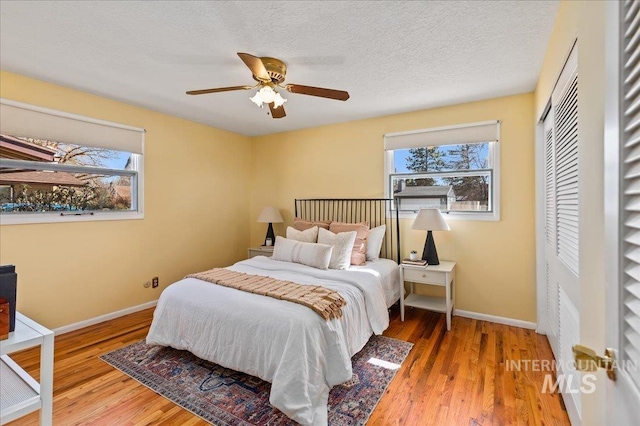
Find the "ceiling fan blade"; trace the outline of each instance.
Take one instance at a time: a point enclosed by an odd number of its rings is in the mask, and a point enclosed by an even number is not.
[[[199,90],[187,91],[186,94],[191,95],[196,95],[214,93],[230,91],[241,90],[249,90],[255,86],[251,86],[246,85],[242,86],[236,86],[216,88]]]
[[[336,90],[316,87],[292,84],[288,84],[284,87],[290,92],[293,93],[302,94],[326,98],[338,100],[345,101],[349,98],[349,93],[345,91]]]
[[[272,102],[268,104],[271,112],[272,118],[276,119],[285,117],[286,115],[283,104],[279,107],[275,108],[274,103]]]
[[[237,52],[238,55],[251,71],[254,77],[260,81],[265,82],[272,82],[271,78],[266,69],[261,59],[258,57],[245,53]]]

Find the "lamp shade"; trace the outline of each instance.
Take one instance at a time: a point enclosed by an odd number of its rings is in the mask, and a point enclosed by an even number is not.
[[[257,222],[262,223],[280,223],[284,222],[282,217],[278,210],[274,207],[269,206],[264,208],[258,218]]]
[[[451,229],[438,208],[422,208],[419,212],[412,225],[412,229],[417,230],[440,231],[447,231]]]

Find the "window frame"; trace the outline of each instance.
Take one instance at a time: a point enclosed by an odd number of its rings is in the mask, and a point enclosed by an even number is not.
[[[136,201],[136,209],[124,211],[106,211],[98,210],[79,213],[65,212],[22,212],[0,213],[0,226],[7,225],[33,224],[44,223],[60,223],[119,220],[136,220],[144,218],[144,170],[145,130],[143,129],[55,110],[35,106],[5,99],[0,99],[5,104],[25,109],[48,114],[81,122],[140,132],[142,154],[131,153],[131,170],[94,167],[10,159],[1,159],[2,164],[14,167],[24,167],[34,170],[80,172],[127,176],[131,176],[136,185],[132,185],[132,204]],[[17,135],[23,137],[29,137],[32,135]],[[64,139],[56,142],[65,143]],[[48,139],[44,137],[40,139]]]
[[[491,122],[473,123],[437,128],[391,134],[393,135],[410,134],[418,133],[470,127],[476,125],[484,125],[490,123],[496,123],[498,135],[496,141],[486,141],[489,145],[488,161],[490,167],[486,169],[470,170],[464,170],[404,173],[394,173],[394,150],[384,150],[384,192],[385,198],[394,198],[391,188],[392,184],[392,180],[394,176],[407,176],[430,175],[434,177],[439,177],[443,175],[454,176],[478,172],[491,171],[491,184],[489,190],[489,202],[491,206],[491,210],[486,212],[474,211],[467,212],[463,211],[456,211],[442,212],[446,219],[459,220],[490,221],[500,221],[500,206],[501,202],[500,193],[500,155],[501,121],[495,121]],[[399,217],[405,219],[414,219],[417,215],[418,211],[406,211],[399,210]],[[443,144],[438,146],[456,145],[464,144],[464,142],[452,144]],[[478,142],[466,142],[469,143],[480,143]]]

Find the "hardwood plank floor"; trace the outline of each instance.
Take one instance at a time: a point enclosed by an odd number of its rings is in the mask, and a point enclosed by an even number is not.
[[[417,309],[408,309],[404,322],[400,322],[398,308],[391,309],[391,323],[384,335],[415,343],[415,345],[370,418],[368,425],[570,425],[560,394],[541,393],[544,376],[550,372],[512,371],[506,367],[509,360],[553,360],[552,353],[546,337],[524,329],[458,317],[453,318],[451,331],[447,333],[444,315]],[[154,311],[150,309],[55,337],[54,401],[54,425],[207,425],[205,421],[183,409],[98,359],[99,355],[144,339]],[[28,350],[12,356],[20,365],[37,378],[39,374],[39,350]],[[38,411],[9,424],[13,426],[38,424],[39,416]]]

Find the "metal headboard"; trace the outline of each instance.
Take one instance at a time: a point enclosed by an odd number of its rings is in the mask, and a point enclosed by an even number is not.
[[[386,224],[386,232],[381,251],[381,257],[393,260],[400,264],[400,235],[398,211],[395,199],[295,199],[295,216],[307,220],[315,221],[326,220],[352,223],[369,221],[370,228]]]

